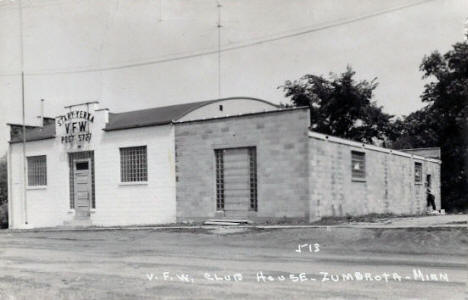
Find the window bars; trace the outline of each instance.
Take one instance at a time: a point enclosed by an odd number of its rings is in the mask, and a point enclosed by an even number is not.
[[[224,163],[224,157],[225,151],[229,151],[229,149],[215,149],[216,171],[216,207],[218,211],[224,210],[225,200],[225,185],[224,170],[225,172]],[[257,164],[256,147],[250,147],[245,149],[248,151],[249,159],[249,197],[250,199],[249,210],[253,211],[257,211],[258,207],[257,194]]]
[[[120,160],[121,178],[121,182],[147,182],[147,146],[139,146],[135,147],[120,148]]]
[[[46,159],[46,155],[42,155],[36,156],[27,157],[28,175],[28,186],[43,186],[47,185],[47,172]]]
[[[257,211],[257,167],[256,148],[254,147],[250,148],[249,149],[249,153],[250,185],[250,210]]]
[[[366,177],[365,158],[365,153],[356,151],[351,151],[351,163],[352,179],[363,179]]]
[[[215,150],[216,166],[216,206],[218,211],[224,210],[224,155],[223,157],[224,150],[220,149],[219,150]]]

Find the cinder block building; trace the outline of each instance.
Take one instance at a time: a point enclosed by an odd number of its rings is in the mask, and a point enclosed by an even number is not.
[[[42,126],[27,126],[25,137],[21,125],[11,123],[11,137],[8,155],[9,165],[9,190],[10,228],[50,227],[66,225],[107,226],[143,225],[205,220],[210,218],[247,219],[260,222],[281,219],[311,221],[324,216],[360,215],[374,213],[419,214],[426,210],[425,190],[428,185],[436,198],[436,206],[440,209],[440,159],[422,156],[414,149],[410,152],[396,151],[328,136],[309,131],[309,108],[280,108],[264,100],[242,97],[190,103],[122,113],[112,113],[107,109],[99,109],[95,102],[65,107],[64,114],[55,118],[44,118]]]

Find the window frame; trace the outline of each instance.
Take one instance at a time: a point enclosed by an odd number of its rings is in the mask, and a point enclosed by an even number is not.
[[[43,188],[47,187],[48,176],[47,167],[47,155],[31,155],[33,156],[28,156],[26,157],[27,163],[27,187],[32,189],[37,188]],[[39,167],[35,166],[35,172],[34,174],[30,174],[32,165],[32,160],[37,159],[42,159],[43,157],[44,161],[39,161],[33,162],[37,164],[39,163],[43,163],[45,165]],[[32,185],[31,181],[31,177],[32,175],[35,179]],[[44,182],[41,182],[41,177],[37,178],[36,176],[43,176]],[[43,170],[44,174],[38,174],[38,172],[42,172]]]
[[[422,162],[414,162],[414,183],[418,185],[424,184],[423,183],[423,166]],[[420,171],[419,176],[419,181],[417,175],[417,171],[418,167]]]
[[[224,212],[225,197],[224,194],[224,155],[225,149],[214,149],[215,157],[215,177],[216,199],[216,211],[219,212]]]
[[[119,165],[120,173],[119,182],[121,185],[144,184],[148,184],[148,149],[147,145],[140,145],[138,146],[131,146],[119,147],[119,151],[120,167]],[[140,166],[131,164],[137,164],[141,158],[135,159],[135,158],[138,153],[124,153],[124,151],[138,150],[139,149],[144,149],[144,165]],[[130,168],[134,169],[134,174],[128,173]],[[134,175],[135,180],[131,180]],[[134,159],[128,160],[129,157]],[[124,159],[127,159],[126,164],[124,160]],[[123,172],[127,172],[125,176]],[[143,172],[141,174],[138,172]]]
[[[351,180],[353,181],[357,181],[362,182],[366,181],[367,172],[366,171],[366,152],[363,151],[351,150],[350,155],[351,153]],[[355,162],[357,162],[361,163],[362,167],[362,171],[358,171],[360,172],[363,174],[358,176],[357,176],[354,168]],[[357,160],[355,155],[362,157],[362,160]]]
[[[249,210],[251,211],[258,212],[258,186],[257,165],[258,165],[257,160],[257,149],[254,145],[253,147],[248,147],[249,161],[249,175],[250,193]]]

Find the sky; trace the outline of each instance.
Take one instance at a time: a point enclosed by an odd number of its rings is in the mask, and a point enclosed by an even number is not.
[[[53,117],[63,113],[65,105],[98,100],[101,108],[108,107],[113,113],[222,97],[247,96],[260,98],[276,103],[288,103],[280,86],[287,80],[297,79],[306,74],[327,75],[331,72],[340,73],[349,65],[355,70],[357,79],[371,80],[376,77],[379,85],[375,93],[375,100],[386,112],[397,115],[405,115],[423,107],[420,98],[424,85],[419,68],[422,58],[435,50],[446,52],[455,42],[463,40],[464,23],[468,15],[468,0],[243,0],[219,0],[221,9],[214,0],[22,0],[22,24],[20,20],[19,0],[0,0],[0,133],[0,154],[7,150],[8,128],[4,123],[21,123],[21,68],[26,76],[24,82],[27,124],[37,124],[40,111],[40,99],[45,99],[45,115]],[[221,21],[220,40],[221,54],[218,58],[218,15]],[[218,90],[218,69],[220,73],[220,90]]]

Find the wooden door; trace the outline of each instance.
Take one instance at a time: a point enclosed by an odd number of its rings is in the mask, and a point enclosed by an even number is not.
[[[75,219],[88,219],[90,215],[91,197],[92,199],[91,159],[81,159],[79,160],[75,160],[73,164],[74,170],[74,195]]]

